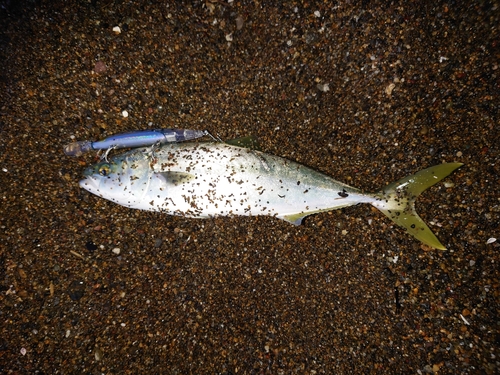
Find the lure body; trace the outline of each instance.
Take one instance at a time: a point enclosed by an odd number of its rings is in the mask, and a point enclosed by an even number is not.
[[[372,204],[398,224],[406,228],[410,234],[433,247],[445,248],[414,211],[414,201],[423,190],[439,181],[461,165],[457,163],[432,167],[390,185],[378,193],[368,194],[295,162],[279,157],[260,152],[223,143],[170,143],[157,148],[139,148],[111,158],[109,162],[101,163],[87,169],[84,174],[85,178],[80,183],[81,187],[97,195],[127,207],[195,218],[204,218],[216,216],[251,215],[270,215],[298,225],[307,215],[362,203]]]
[[[208,132],[200,130],[180,129],[150,129],[116,134],[99,141],[80,141],[69,144],[64,147],[65,154],[69,156],[80,156],[84,153],[93,150],[103,150],[125,148],[130,148],[176,142],[188,141],[208,135]]]

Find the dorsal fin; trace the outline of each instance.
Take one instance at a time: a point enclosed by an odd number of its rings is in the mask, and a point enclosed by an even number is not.
[[[251,136],[242,137],[225,141],[228,144],[234,146],[251,149],[252,150],[261,151],[261,148],[258,140],[257,137],[251,135]]]

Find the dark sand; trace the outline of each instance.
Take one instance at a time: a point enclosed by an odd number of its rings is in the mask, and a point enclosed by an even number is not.
[[[214,1],[171,2],[71,1],[1,1],[0,17],[0,117],[0,373],[5,374],[463,374],[496,374],[499,367],[499,241],[487,244],[489,238],[499,237],[499,159],[500,11],[498,2],[395,1],[286,2]],[[207,129],[225,139],[252,134],[259,137],[264,151],[301,162],[351,185],[370,191],[436,163],[460,161],[466,165],[420,197],[417,209],[449,250],[428,250],[370,206],[362,205],[309,217],[299,228],[270,217],[189,219],[127,209],[87,193],[77,186],[83,168],[96,161],[95,153],[78,158],[65,157],[61,147],[73,140],[95,140],[117,132],[151,127]]]

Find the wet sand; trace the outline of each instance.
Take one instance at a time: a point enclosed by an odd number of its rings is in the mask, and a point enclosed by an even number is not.
[[[500,238],[499,158],[499,3],[483,1],[461,6],[461,2],[273,2],[225,1],[159,2],[61,1],[0,1],[0,200],[0,373],[7,374],[442,374],[496,374],[499,367],[499,251]],[[419,243],[370,206],[362,205],[310,216],[298,228],[271,217],[192,219],[131,210],[93,196],[77,186],[83,169],[97,160],[95,152],[76,158],[64,156],[63,146],[75,140],[95,140],[130,129],[173,128],[207,129],[225,139],[255,134],[266,152],[294,160],[368,192],[429,166],[445,162],[461,162],[466,165],[419,197],[417,210],[449,250],[437,252]]]

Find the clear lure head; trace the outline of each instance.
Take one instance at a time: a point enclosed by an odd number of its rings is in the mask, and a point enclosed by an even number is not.
[[[80,156],[89,151],[93,149],[92,144],[92,142],[88,141],[78,141],[65,145],[63,149],[64,153],[69,156]]]

